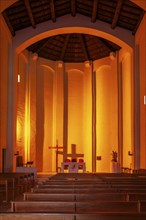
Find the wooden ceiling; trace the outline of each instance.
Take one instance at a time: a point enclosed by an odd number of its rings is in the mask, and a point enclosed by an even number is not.
[[[37,28],[37,25],[43,22],[50,20],[53,22],[57,22],[60,17],[68,14],[73,17],[74,17],[78,14],[89,17],[92,23],[93,23],[99,20],[100,21],[110,24],[112,29],[119,27],[128,30],[133,34],[135,34],[145,12],[143,9],[128,0],[19,0],[8,8],[2,13],[12,35],[12,37],[16,35],[18,31],[24,29],[28,27]],[[65,62],[82,62],[86,60],[96,60],[104,57],[109,56],[110,52],[120,50],[119,46],[113,43],[102,38],[97,37],[85,34],[73,33],[75,34],[68,34],[58,35],[44,39],[30,46],[28,50],[34,53],[38,53],[39,56],[49,59],[54,60],[62,60]]]

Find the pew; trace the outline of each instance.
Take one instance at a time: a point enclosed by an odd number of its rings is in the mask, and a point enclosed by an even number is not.
[[[144,200],[139,200],[140,206],[140,212],[145,212],[146,214],[146,200],[142,201]]]
[[[139,203],[135,202],[115,201],[97,201],[93,202],[80,202],[76,203],[76,212],[79,213],[89,213],[106,212],[110,213],[109,212],[115,213],[113,212],[130,212],[134,213],[135,212],[139,212]]]
[[[123,188],[122,187],[117,189],[118,192],[127,193],[146,193],[146,188],[129,188],[131,187]]]
[[[145,200],[146,202],[146,193],[137,193],[133,192],[135,193],[128,193],[127,195],[127,199],[128,201],[132,201]]]
[[[117,192],[117,189],[111,188],[106,188],[108,187],[102,188],[64,188],[66,187],[62,188],[41,188],[35,187],[31,189],[31,192],[38,193],[97,193],[104,192],[102,193],[107,192],[107,193],[110,192]]]
[[[21,193],[25,191],[26,191],[32,187],[34,183],[33,179],[33,175],[29,173],[0,173],[0,188],[1,198],[3,193],[5,194],[4,198],[2,198],[1,202],[7,202],[11,199],[13,199]]]
[[[55,184],[53,185],[45,184],[41,184],[37,185],[37,188],[49,188],[47,189],[51,188],[56,189],[58,188],[58,189],[60,188],[61,189],[65,187],[66,189],[70,189],[74,188],[74,189],[89,188],[89,189],[96,188],[102,188],[100,189],[105,188],[110,188],[111,186],[112,185],[97,184],[89,183],[91,184],[85,184],[87,185],[83,184],[75,184],[61,185],[57,184],[59,185]]]
[[[94,214],[77,214],[75,220],[145,220],[146,216],[146,214],[139,213],[141,214],[133,213],[98,213]]]
[[[24,200],[35,201],[129,201],[129,196],[128,194],[118,193],[82,193],[75,194],[73,193],[66,194],[62,193],[63,194],[52,193],[48,194],[44,193],[24,193]],[[133,200],[130,197],[131,201]]]
[[[55,214],[54,212],[54,214],[50,213],[1,213],[0,215],[0,219],[3,220],[75,220],[74,215],[70,214],[66,214],[62,213],[64,214],[59,213]],[[133,219],[136,220],[138,219]]]
[[[11,172],[13,173],[0,173],[0,179],[5,178],[5,179],[7,178],[11,179],[9,178],[13,178],[15,182],[15,185],[18,185],[16,186],[20,185],[24,187],[25,189],[26,190],[33,186],[34,186],[34,174],[32,173],[15,173]]]
[[[9,198],[9,193],[10,191],[12,195],[12,199],[14,199],[15,191],[14,193],[15,187],[15,179],[13,178],[2,178],[1,176],[0,181],[0,190],[1,194],[3,192],[5,193],[5,197],[3,201],[4,201],[8,202]]]
[[[139,200],[138,202],[134,201],[127,202],[123,201],[106,201],[80,202],[75,201],[77,202],[53,201],[12,201],[11,204],[11,211],[14,212],[26,212],[37,213],[41,212],[56,213],[98,213],[96,212],[113,213],[121,212],[128,213],[130,212],[135,213],[144,212],[145,204],[143,200],[142,204],[142,208],[141,206],[141,202]]]
[[[75,211],[75,203],[73,202],[64,202],[49,201],[51,202],[45,201],[15,201],[11,201],[11,211],[14,212],[26,212],[37,213],[41,212],[58,213],[74,213]]]
[[[45,220],[145,220],[146,218],[146,214],[142,213],[105,213],[87,214],[75,214],[57,213],[18,213],[0,213],[1,220],[38,220],[42,219]]]
[[[71,184],[71,185],[75,184],[78,185],[95,183],[98,184],[104,183],[103,180],[97,179],[85,180],[83,179],[79,180],[81,179],[77,180],[73,179],[74,180],[56,180],[50,179],[52,180],[46,180],[45,179],[44,184],[54,184],[52,185],[57,184],[64,185],[65,184],[66,185]]]
[[[144,179],[140,180],[141,179],[137,180],[131,180],[127,179],[129,180],[121,179],[112,180],[114,179],[110,180],[103,180],[104,183],[111,184],[126,184],[141,185],[145,185],[146,184],[146,180],[142,180]]]

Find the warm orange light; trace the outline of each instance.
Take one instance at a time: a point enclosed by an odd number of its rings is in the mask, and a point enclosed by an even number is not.
[[[20,137],[21,128],[18,116],[17,117],[16,130],[16,135],[17,143]]]
[[[96,171],[99,172],[111,172],[111,154],[112,150],[117,151],[118,146],[117,135],[117,117],[118,119],[117,110],[117,84],[116,71],[113,70],[110,65],[102,65],[97,69],[96,76],[96,154],[102,157],[100,161],[99,159],[96,163]]]
[[[83,74],[81,71],[73,69],[74,70],[69,71],[68,76],[68,153],[72,152],[71,151],[71,146],[72,144],[76,144],[76,148],[78,153],[83,153],[83,109]]]
[[[132,93],[131,87],[132,83],[131,72],[131,65],[130,67],[131,59],[130,54],[126,53],[124,58],[122,62],[122,73],[123,83],[122,81],[123,87],[123,166],[128,167],[129,167],[133,166],[132,161],[133,158],[128,155],[128,151],[132,151],[134,150],[130,147],[128,147],[133,145],[132,142],[132,116],[131,118],[132,112],[132,108],[131,91]]]
[[[18,75],[18,83],[20,83],[21,78],[19,73]]]

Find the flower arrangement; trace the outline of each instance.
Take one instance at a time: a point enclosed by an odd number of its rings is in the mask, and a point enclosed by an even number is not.
[[[117,162],[117,152],[116,151],[112,151],[112,160],[110,161],[114,162]]]

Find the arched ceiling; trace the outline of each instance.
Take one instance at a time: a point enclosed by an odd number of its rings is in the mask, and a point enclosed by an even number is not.
[[[17,35],[17,32],[28,27],[37,28],[37,25],[50,20],[54,23],[58,21],[60,17],[68,14],[73,17],[74,17],[78,14],[88,17],[92,23],[100,21],[110,24],[112,29],[119,27],[130,32],[134,35],[136,32],[145,12],[144,10],[132,2],[128,0],[61,0],[19,0],[5,10],[2,13],[5,20],[12,35],[13,36]],[[39,56],[52,60],[62,60],[65,62],[82,62],[86,60],[96,60],[104,57],[109,56],[110,52],[120,50],[119,46],[107,40],[88,34],[71,33],[67,34],[58,35],[44,39],[26,48],[30,51],[34,53],[38,53]]]

